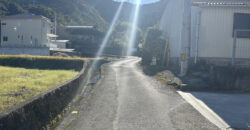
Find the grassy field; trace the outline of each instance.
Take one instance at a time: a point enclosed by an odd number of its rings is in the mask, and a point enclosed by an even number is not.
[[[55,86],[65,82],[71,79],[76,76],[78,72],[71,70],[46,70],[30,69],[7,67],[0,66],[0,112],[4,111],[4,110],[9,108],[28,99],[54,87]]]

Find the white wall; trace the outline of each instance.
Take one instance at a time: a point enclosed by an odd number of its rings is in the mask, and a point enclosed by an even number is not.
[[[36,55],[45,56],[49,56],[50,54],[50,52],[49,48],[0,48],[0,54],[3,55]]]
[[[164,36],[169,39],[171,55],[171,57],[179,57],[181,53],[181,44],[182,40],[181,39],[182,35],[183,19],[184,1],[182,0],[169,0],[169,1],[166,7],[160,22],[160,27],[162,28]]]
[[[42,44],[47,44],[49,47],[49,45],[51,42],[51,38],[47,37],[47,34],[51,34],[51,26],[46,20],[42,19],[41,23],[42,21],[41,25],[42,33],[42,39],[41,37],[42,41],[41,40]]]
[[[233,31],[233,27],[234,13],[250,13],[250,8],[240,7],[203,7],[201,13],[201,18],[199,30],[198,51],[198,56],[200,57],[217,58],[232,58],[233,36],[232,38]],[[236,54],[238,58],[250,58],[250,39],[248,39],[238,38],[238,45],[237,54]],[[192,40],[192,46],[193,48],[195,43],[194,41],[196,40]],[[191,52],[192,56],[194,56],[195,52]],[[194,33],[192,33],[192,36],[194,36]],[[195,26],[191,27],[194,28]]]
[[[2,19],[1,21],[2,23],[6,23],[6,25],[2,25],[2,31],[1,29],[2,39],[1,37],[2,43],[2,47],[44,47],[47,42],[47,34],[50,30],[50,26],[49,23],[44,20],[36,18],[27,19],[23,19],[19,18],[21,19]],[[4,43],[3,39],[4,35],[8,37],[8,41],[7,42],[5,41]],[[23,41],[22,39],[23,36]],[[19,39],[18,37],[19,35]]]

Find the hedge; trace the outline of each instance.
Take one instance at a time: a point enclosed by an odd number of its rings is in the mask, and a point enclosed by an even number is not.
[[[60,69],[71,70],[75,70],[79,71],[81,70],[84,63],[84,60],[87,60],[83,58],[66,58],[62,57],[44,56],[32,56],[24,55],[20,56],[10,55],[0,55],[0,65],[3,66],[19,67],[26,68],[45,69]]]

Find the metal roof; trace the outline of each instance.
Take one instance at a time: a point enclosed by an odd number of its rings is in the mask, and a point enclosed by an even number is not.
[[[94,26],[66,26],[66,28],[73,29],[92,29],[96,27]]]
[[[57,35],[48,33],[47,36],[48,37],[55,38],[59,36]]]
[[[231,7],[250,7],[250,2],[238,2],[234,1],[236,2],[228,1],[230,2],[218,1],[219,2],[213,1],[209,1],[205,2],[193,2],[192,5],[195,6],[205,7],[212,6],[216,6]]]
[[[69,49],[55,48],[50,48],[50,51],[62,52],[66,52],[70,53],[74,52],[75,49]]]
[[[68,40],[51,40],[51,42],[64,43],[66,43],[70,41]]]

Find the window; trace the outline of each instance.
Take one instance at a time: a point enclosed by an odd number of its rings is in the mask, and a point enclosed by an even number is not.
[[[2,25],[8,25],[6,23],[2,23]]]
[[[8,41],[8,37],[6,36],[4,36],[3,39],[4,42]]]
[[[250,14],[242,13],[235,13],[234,15],[234,19],[233,32],[233,34],[235,29],[246,30],[250,30]],[[237,37],[240,38],[250,38],[250,32],[238,32]],[[234,34],[233,35],[234,37]]]

